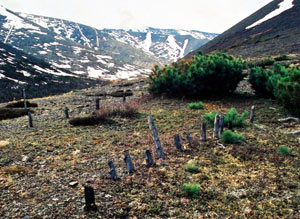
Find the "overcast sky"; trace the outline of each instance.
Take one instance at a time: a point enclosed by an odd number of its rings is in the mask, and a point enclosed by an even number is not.
[[[101,29],[104,28],[121,28],[126,29],[144,27],[148,26],[162,28],[171,28],[191,30],[197,30],[217,33],[221,33],[273,0],[0,0],[0,4],[9,9],[14,11],[59,18],[77,22]]]

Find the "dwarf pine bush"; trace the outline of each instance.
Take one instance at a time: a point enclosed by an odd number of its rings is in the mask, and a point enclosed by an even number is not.
[[[228,130],[224,132],[223,132],[221,137],[221,141],[226,144],[234,144],[243,142],[245,139],[243,135],[235,133],[229,130]]]
[[[224,53],[216,53],[212,54],[195,56],[188,60],[184,60],[172,63],[173,64],[163,67],[155,66],[150,76],[149,87],[150,92],[156,94],[160,94],[164,93],[170,96],[186,96],[190,97],[195,96],[203,96],[201,97],[224,95],[232,93],[236,88],[238,84],[244,77],[243,71],[246,67],[246,63],[241,58],[237,59]]]
[[[198,183],[195,183],[191,184],[184,184],[183,189],[183,190],[187,196],[191,197],[195,197],[200,195],[200,185]]]
[[[204,104],[200,101],[201,102],[191,103],[187,105],[189,107],[187,108],[194,109],[204,109]]]
[[[234,128],[235,127],[240,127],[244,126],[244,121],[245,119],[248,115],[249,114],[248,111],[244,111],[241,115],[239,115],[235,108],[231,108],[226,114],[224,118],[224,124],[227,125],[228,125],[229,121],[231,121]],[[217,115],[217,112],[212,112],[214,113],[207,113],[203,116],[206,123],[213,125],[214,123],[215,116]]]

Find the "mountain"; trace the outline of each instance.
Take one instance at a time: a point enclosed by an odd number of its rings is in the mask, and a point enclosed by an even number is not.
[[[59,67],[67,68],[71,71],[80,74],[87,72],[101,71],[105,74],[113,74],[131,69],[138,70],[142,68],[150,68],[155,64],[165,64],[177,60],[212,39],[218,35],[197,31],[173,30],[164,30],[152,28],[147,28],[139,30],[119,30],[109,29],[99,30],[95,28],[73,22],[60,19],[46,17],[14,12],[1,6],[0,11],[0,32],[3,42],[21,49],[25,52],[43,59]],[[133,65],[126,68],[124,65]],[[96,75],[92,72],[91,75]]]
[[[84,87],[97,83],[97,79],[113,80],[118,79],[130,79],[147,76],[154,64],[164,64],[177,60],[215,37],[217,34],[194,31],[148,28],[132,30],[125,30],[107,29],[99,30],[95,28],[69,21],[58,19],[15,12],[0,6],[0,43],[1,55],[0,76],[0,102],[20,97],[20,88],[25,87],[29,89],[29,97],[43,96]]]
[[[28,97],[38,97],[65,92],[77,88],[86,88],[100,82],[86,78],[79,77],[75,74],[67,70],[60,68],[58,68],[42,60],[38,59],[12,47],[1,42],[0,43],[0,103],[11,100],[15,98],[19,99],[21,96],[21,88],[26,88]]]
[[[207,53],[215,51],[225,51],[236,56],[241,56],[244,58],[253,59],[262,57],[282,55],[283,54],[293,54],[300,59],[300,15],[300,0],[275,0],[251,15],[203,46],[191,53],[185,57],[190,57],[191,55],[196,54],[200,51]]]

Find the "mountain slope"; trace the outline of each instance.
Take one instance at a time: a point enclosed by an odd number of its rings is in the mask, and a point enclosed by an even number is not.
[[[300,6],[300,0],[275,0],[270,3],[223,33],[197,50],[188,55],[189,56],[195,54],[199,51],[206,53],[214,51],[225,51],[236,56],[241,56],[244,58],[248,58],[272,56],[284,54],[300,54]]]
[[[86,88],[100,82],[81,77],[80,78],[67,70],[61,69],[51,65],[41,60],[27,54],[10,46],[0,42],[0,102],[5,102],[15,98],[19,99],[21,96],[21,89],[26,88],[28,97],[38,97],[65,92],[77,88]]]

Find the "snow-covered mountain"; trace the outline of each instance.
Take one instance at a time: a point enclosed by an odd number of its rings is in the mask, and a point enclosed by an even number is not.
[[[21,88],[26,88],[28,97],[38,97],[65,92],[77,88],[86,88],[100,82],[79,76],[67,70],[58,68],[42,60],[36,58],[27,54],[4,43],[0,42],[0,103],[11,100],[15,98],[18,99],[21,97]]]

